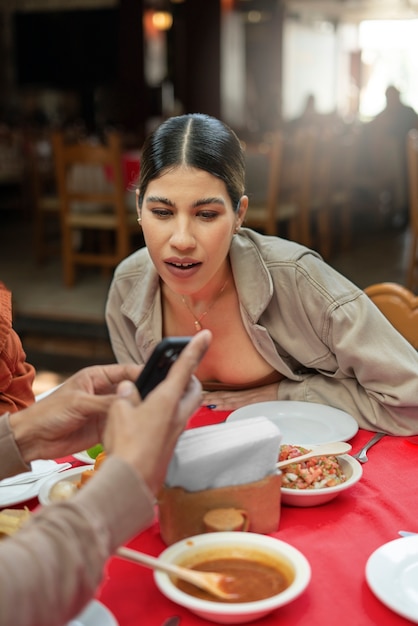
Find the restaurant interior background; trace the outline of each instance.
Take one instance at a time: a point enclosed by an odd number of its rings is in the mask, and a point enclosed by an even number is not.
[[[301,114],[308,95],[313,93],[318,112],[349,126],[365,124],[384,108],[386,85],[393,84],[401,91],[402,101],[418,111],[418,75],[414,68],[418,52],[418,40],[414,33],[418,18],[418,0],[0,0],[0,137],[10,129],[51,128],[69,125],[79,126],[92,135],[112,126],[122,131],[127,148],[139,149],[146,133],[167,116],[195,110],[217,116],[232,126],[245,142],[258,142]],[[29,358],[40,371],[46,369],[65,375],[83,365],[112,359],[102,313],[110,277],[87,271],[72,289],[63,287],[59,256],[38,267],[31,251],[31,206],[19,203],[26,180],[10,183],[0,177],[0,277],[14,293],[14,324],[21,336]],[[353,244],[347,254],[330,257],[329,262],[363,287],[371,280],[402,280],[408,227],[373,232],[373,224],[360,219]],[[377,261],[370,260],[370,237],[378,247],[373,248]],[[365,261],[359,247],[366,246],[369,255]]]

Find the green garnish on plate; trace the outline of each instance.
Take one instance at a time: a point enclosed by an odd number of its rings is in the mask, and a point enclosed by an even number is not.
[[[96,444],[96,445],[86,450],[87,454],[93,459],[97,459],[96,458],[103,450],[103,445],[101,444]]]

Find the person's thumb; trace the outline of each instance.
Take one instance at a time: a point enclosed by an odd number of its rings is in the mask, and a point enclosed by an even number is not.
[[[132,381],[126,380],[118,384],[117,390],[117,394],[119,398],[123,398],[129,400],[131,404],[136,406],[140,402],[140,398],[139,393],[135,385]]]

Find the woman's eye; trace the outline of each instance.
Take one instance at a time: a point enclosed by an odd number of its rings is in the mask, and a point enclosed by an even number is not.
[[[152,214],[156,216],[156,217],[163,218],[169,217],[173,213],[169,210],[164,208],[155,208],[151,210]]]
[[[216,211],[208,210],[203,210],[198,213],[198,216],[206,220],[216,219],[214,218],[216,218],[218,214]]]

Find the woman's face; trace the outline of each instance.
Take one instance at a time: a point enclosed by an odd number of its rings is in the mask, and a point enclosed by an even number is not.
[[[236,228],[240,226],[244,217],[248,201],[246,195],[241,199],[239,212],[235,213],[224,182],[203,170],[184,166],[180,166],[151,181],[148,186],[144,195],[141,211],[141,224],[146,244],[154,264],[161,278],[171,290],[177,293],[188,295],[197,293],[210,286],[213,278],[216,284],[225,273],[231,240]]]

